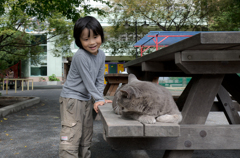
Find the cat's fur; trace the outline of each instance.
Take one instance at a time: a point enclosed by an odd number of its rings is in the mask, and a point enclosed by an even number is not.
[[[156,122],[156,121],[160,122],[173,123],[178,123],[182,120],[182,116],[170,92],[164,87],[154,83],[145,81],[141,81],[137,79],[135,75],[129,73],[128,79],[128,83],[120,88],[115,94],[113,101],[113,106],[114,112],[123,116],[124,117],[131,118],[139,121],[143,123],[147,123],[152,124]]]

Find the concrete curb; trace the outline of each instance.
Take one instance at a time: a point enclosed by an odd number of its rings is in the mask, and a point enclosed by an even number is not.
[[[32,97],[31,99],[27,100],[17,103],[1,108],[0,109],[0,117],[4,117],[9,114],[15,112],[19,111],[27,107],[31,106],[40,102],[40,97]],[[19,97],[22,98],[22,97],[23,96]]]

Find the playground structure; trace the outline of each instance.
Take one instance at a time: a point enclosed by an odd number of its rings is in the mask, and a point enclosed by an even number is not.
[[[6,69],[1,71],[0,76],[2,81],[2,85],[5,86],[6,86],[6,79],[8,79],[8,85],[10,89],[14,89],[15,86],[15,83],[18,83],[16,85],[18,87],[20,87],[21,83],[20,80],[17,80],[17,82],[13,81],[15,80],[12,80],[13,79],[17,79],[21,78],[21,61],[18,62],[18,63]],[[10,79],[7,74],[9,73],[7,72],[11,69],[14,73],[14,74],[13,78],[11,78],[11,80]]]
[[[159,47],[166,47],[170,45],[178,42],[185,39],[197,34],[201,32],[200,31],[151,31],[150,32],[137,42],[134,45],[134,47],[140,47],[141,49],[141,56],[144,54],[142,53],[148,50],[148,49],[152,47],[156,47],[156,51],[157,51]]]

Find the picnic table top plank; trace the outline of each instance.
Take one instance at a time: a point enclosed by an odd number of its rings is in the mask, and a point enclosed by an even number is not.
[[[135,66],[141,66],[141,63],[147,61],[170,61],[174,60],[174,53],[179,52],[185,50],[234,50],[240,50],[240,32],[223,32],[225,33],[217,32],[212,32],[206,33],[208,32],[203,32],[181,41],[172,45],[159,50],[152,53],[128,62],[124,64],[124,67]]]

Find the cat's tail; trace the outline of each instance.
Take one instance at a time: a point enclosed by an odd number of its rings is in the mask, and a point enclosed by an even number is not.
[[[168,123],[178,123],[182,121],[182,116],[180,112],[179,114],[175,114],[171,115],[168,114],[162,115],[156,118],[158,119],[155,119],[159,122]]]

